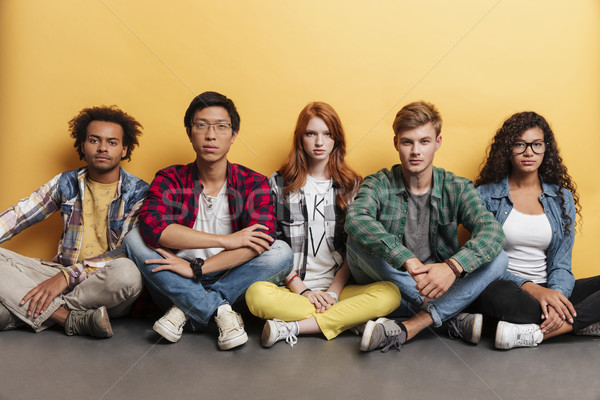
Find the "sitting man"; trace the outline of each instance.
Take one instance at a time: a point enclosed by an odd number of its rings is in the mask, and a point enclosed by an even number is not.
[[[508,261],[502,250],[505,240],[502,228],[483,204],[471,181],[433,166],[434,155],[441,145],[441,116],[433,105],[425,102],[415,102],[403,107],[397,114],[393,124],[395,146],[402,164],[383,169],[365,179],[348,211],[346,222],[348,237],[347,255],[351,272],[357,283],[364,284],[376,281],[390,281],[395,283],[401,291],[402,299],[398,312],[410,318],[403,322],[382,318],[366,323],[360,349],[367,352],[382,347],[384,352],[392,346],[396,348],[430,325],[439,326],[449,318],[450,333],[475,344],[481,339],[482,315],[457,314],[477,297],[490,282],[503,275]],[[457,228],[460,223],[471,233],[471,238],[463,246],[459,245]]]
[[[89,335],[99,337],[111,337],[113,333],[109,318],[126,315],[142,289],[142,278],[133,262],[123,256],[120,245],[125,235],[137,222],[137,215],[148,187],[147,183],[120,168],[120,160],[130,160],[132,151],[137,144],[141,126],[134,118],[113,106],[85,108],[68,123],[80,158],[85,160],[88,166],[59,174],[29,196],[0,214],[0,242],[6,241],[25,229],[45,219],[60,209],[63,222],[63,232],[58,247],[58,253],[52,262],[23,256],[5,249],[0,249],[0,328],[4,330],[27,325],[39,332],[54,323],[60,324],[68,335]]]
[[[241,165],[228,163],[227,155],[239,132],[240,118],[233,101],[216,92],[205,92],[193,99],[184,116],[184,123],[188,137],[196,154],[195,162],[185,165],[175,165],[159,171],[150,187],[148,197],[141,210],[139,230],[132,231],[125,240],[125,251],[136,263],[155,302],[164,309],[173,304],[166,314],[155,323],[153,329],[166,339],[174,343],[181,338],[184,325],[189,319],[194,330],[207,325],[213,315],[220,332],[218,342],[219,349],[228,350],[243,344],[248,340],[240,315],[232,310],[231,305],[255,281],[267,281],[278,283],[290,272],[293,262],[293,253],[284,241],[275,240],[275,214],[267,178]]]

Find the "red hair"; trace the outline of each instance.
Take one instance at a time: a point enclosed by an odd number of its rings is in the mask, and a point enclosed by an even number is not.
[[[345,134],[339,117],[335,111],[329,104],[322,102],[313,102],[306,105],[299,115],[294,133],[292,148],[285,163],[281,166],[280,171],[284,181],[284,192],[287,193],[299,189],[305,185],[308,168],[308,160],[302,144],[302,139],[310,120],[315,117],[323,120],[329,130],[334,141],[334,147],[329,157],[328,168],[330,174],[334,181],[340,185],[337,196],[336,203],[345,213],[352,198],[362,179],[360,175],[347,165],[344,159],[346,154],[346,145]]]

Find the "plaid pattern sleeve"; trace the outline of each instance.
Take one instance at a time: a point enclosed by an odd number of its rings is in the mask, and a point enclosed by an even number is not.
[[[21,200],[17,203],[0,214],[0,243],[7,241],[25,229],[47,218],[60,208],[60,197],[58,188],[59,174],[50,181],[35,191],[28,197]]]
[[[121,234],[118,238],[111,235],[112,239],[109,245],[111,250],[103,254],[87,259],[80,263],[74,264],[62,270],[66,277],[70,287],[78,285],[101,268],[105,266],[106,262],[118,258],[125,257],[121,247],[122,242],[126,234],[138,224],[138,214],[145,199],[140,199],[130,211],[124,216],[123,229]]]
[[[284,193],[284,181],[279,172],[275,172],[269,179],[274,204],[276,209],[277,225],[277,238],[286,242],[294,254],[294,271],[298,272],[301,279],[305,279],[308,254],[308,228],[309,220],[305,194],[303,190],[299,190],[289,193]],[[336,263],[336,271],[341,267],[345,254],[345,246],[346,236],[341,221],[343,217],[342,211],[336,204],[336,198],[339,185],[334,182],[332,188],[327,195],[327,199],[324,210],[326,240],[329,245],[328,249],[331,253]]]
[[[198,197],[203,188],[199,178],[195,162],[187,165],[177,165],[162,170],[157,173],[151,185],[145,202],[140,212],[140,232],[147,243],[152,246],[158,246],[158,242],[162,233],[167,226],[174,223],[193,228],[198,210]],[[265,232],[275,238],[275,214],[269,186],[266,177],[240,165],[227,163],[227,191],[233,231],[238,231],[254,224],[263,224],[269,229]]]
[[[506,239],[501,225],[494,217],[492,213],[488,211],[472,183],[469,181],[462,186],[462,189],[458,195],[458,219],[462,224],[471,234],[471,238],[451,257],[460,263],[464,270],[468,273],[472,272],[479,267],[488,263],[500,253],[506,243]]]
[[[175,165],[158,171],[150,187],[145,201],[141,209],[139,218],[140,222],[140,232],[147,243],[151,246],[159,246],[158,242],[163,231],[169,224],[176,223],[189,227],[193,226],[197,211],[197,201],[195,193],[199,193],[200,187],[196,188],[196,180],[200,184],[196,176],[193,164],[185,165]]]
[[[399,270],[408,259],[415,257],[413,253],[402,244],[402,231],[404,227],[407,209],[406,205],[398,200],[399,189],[394,184],[392,172],[388,170],[382,170],[377,173],[366,177],[361,185],[353,202],[348,209],[345,228],[349,238],[361,246],[370,253],[384,260]]]
[[[271,196],[271,191],[267,178],[263,175],[243,166],[236,164],[228,164],[228,195],[230,211],[233,218],[233,229],[237,231],[255,224],[260,224],[265,225],[268,229],[264,232],[268,234],[276,240],[276,223],[275,210]]]
[[[121,175],[115,199],[110,203],[108,215],[108,239],[109,251],[94,257],[76,263],[79,253],[79,247],[76,252],[66,252],[63,245],[62,262],[68,265],[62,271],[66,278],[70,287],[78,285],[105,265],[107,261],[125,256],[121,247],[122,242],[126,234],[137,225],[139,212],[143,203],[148,184],[142,180],[121,170]],[[81,225],[76,226],[80,220],[81,206],[81,197],[75,202],[69,225],[69,230],[77,233],[78,238],[83,234]],[[83,193],[86,174],[80,173],[78,178],[81,186],[79,193]],[[81,239],[74,239],[79,244]]]
[[[459,262],[466,272],[471,272],[492,260],[501,250],[505,243],[502,227],[485,207],[471,181],[438,168],[434,168],[429,233],[430,246],[437,263],[447,258],[452,258]],[[396,165],[390,170],[385,169],[366,178],[359,190],[354,203],[350,206],[346,223],[346,230],[350,238],[364,247],[366,251],[384,260],[399,270],[409,258],[415,257],[413,253],[402,244],[402,237],[411,232],[405,232],[406,219],[408,211],[407,192],[401,176],[401,165]],[[471,239],[460,248],[457,229],[460,223],[471,233]]]

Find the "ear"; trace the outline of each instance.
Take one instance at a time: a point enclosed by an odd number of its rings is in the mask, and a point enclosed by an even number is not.
[[[123,160],[127,154],[128,146],[123,146],[123,149],[121,159]]]
[[[443,136],[439,135],[436,138],[436,152],[441,147],[442,141],[442,137]]]
[[[238,135],[239,131],[232,131],[232,132],[231,142],[229,143],[233,144]]]
[[[393,142],[394,142],[394,146],[397,152],[398,150],[399,152],[398,148],[398,135],[394,135]]]

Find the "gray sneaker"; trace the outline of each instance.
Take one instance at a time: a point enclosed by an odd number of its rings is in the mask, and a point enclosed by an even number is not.
[[[404,330],[393,320],[385,318],[379,318],[375,321],[368,321],[365,326],[360,346],[361,351],[367,352],[382,348],[381,352],[386,352],[391,348],[395,348],[396,350],[400,350],[401,345],[405,343],[407,338],[406,330]]]
[[[21,327],[26,325],[26,324],[9,311],[4,305],[0,303],[0,330],[9,330]]]
[[[447,321],[446,322],[450,338],[455,339],[459,338],[469,343],[478,344],[481,338],[483,319],[482,314],[459,313],[459,314]]]
[[[598,322],[590,325],[577,331],[575,335],[594,336],[600,336],[600,322]]]
[[[109,338],[113,336],[113,332],[107,312],[106,307],[102,306],[101,308],[81,311],[77,310],[70,311],[65,322],[65,331],[67,335],[87,335],[102,338]]]

